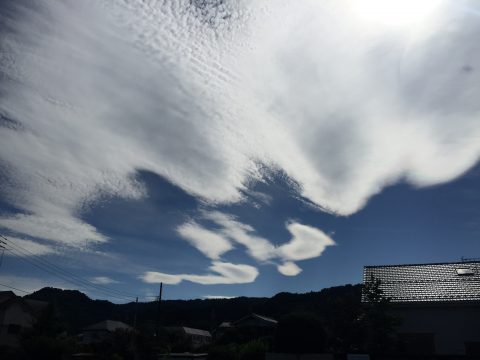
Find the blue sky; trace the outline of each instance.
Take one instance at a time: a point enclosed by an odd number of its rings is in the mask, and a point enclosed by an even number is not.
[[[277,244],[288,242],[290,235],[283,224],[294,219],[310,226],[322,229],[334,239],[336,245],[327,248],[320,257],[300,262],[303,272],[294,278],[281,275],[272,264],[259,265],[259,276],[252,283],[232,285],[201,285],[185,281],[177,285],[165,286],[165,298],[193,298],[211,295],[226,296],[270,296],[280,291],[305,292],[331,286],[361,282],[363,265],[458,261],[462,257],[476,257],[480,250],[478,239],[480,232],[478,201],[480,197],[479,179],[480,173],[477,167],[455,181],[439,186],[417,189],[405,184],[393,185],[371,199],[364,209],[348,217],[336,216],[319,211],[298,197],[280,176],[272,178],[272,182],[253,185],[253,190],[269,197],[268,205],[251,202],[214,208],[215,210],[230,214],[241,222],[253,226],[259,234]],[[209,260],[177,235],[174,229],[188,218],[195,218],[209,207],[154,174],[144,173],[139,176],[148,188],[148,197],[142,201],[127,201],[117,198],[102,199],[84,216],[85,220],[111,239],[108,243],[94,247],[96,251],[115,254],[116,258],[89,268],[87,259],[92,255],[82,250],[73,254],[44,255],[46,259],[88,279],[103,276],[119,282],[107,285],[112,288],[137,294],[140,298],[155,294],[156,285],[144,285],[137,277],[145,269],[163,272],[200,272],[209,266]],[[75,287],[12,256],[7,256],[3,266],[3,277],[13,276],[20,284],[9,283],[21,287],[23,281],[31,286],[26,279],[19,279],[14,276],[39,279],[68,287]],[[256,265],[240,245],[224,256],[227,261]],[[86,288],[92,295],[103,298],[107,295]],[[2,215],[10,210],[2,206]]]
[[[480,28],[475,3],[429,0],[420,6],[408,1],[391,1],[389,6],[378,0],[327,2],[174,1],[163,3],[130,0],[125,2],[63,1],[40,2],[33,8],[29,2],[5,1],[0,19],[3,39],[0,66],[0,231],[9,241],[0,273],[0,283],[30,292],[44,286],[79,287],[64,280],[73,274],[89,282],[82,290],[92,296],[120,301],[137,296],[144,300],[155,295],[159,281],[164,282],[166,299],[217,296],[270,296],[281,291],[304,292],[347,283],[360,283],[363,265],[452,261],[479,255],[479,216],[480,98],[478,62],[480,49],[475,40]],[[62,279],[31,264],[54,265],[70,273]],[[111,289],[122,292],[121,298],[111,298]]]

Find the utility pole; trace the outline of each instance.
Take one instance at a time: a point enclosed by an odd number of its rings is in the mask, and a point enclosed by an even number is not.
[[[136,297],[135,305],[134,316],[133,326],[134,330],[136,330],[137,324],[137,319],[138,303],[138,297]]]
[[[162,298],[163,282],[160,283],[159,294],[157,303],[156,322],[156,336],[158,340],[159,331],[160,309],[161,300]]]
[[[0,268],[2,264],[3,263],[3,259],[5,250],[5,245],[8,244],[4,241],[0,239],[0,247],[1,251],[0,260]],[[0,235],[3,239],[5,239],[4,237]]]

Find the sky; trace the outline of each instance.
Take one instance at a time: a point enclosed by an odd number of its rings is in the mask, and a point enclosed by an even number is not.
[[[0,1],[0,230],[6,247],[0,269],[0,285],[23,294],[47,286],[80,289],[92,297],[121,302],[152,299],[163,281],[166,299],[250,296],[271,296],[281,291],[306,292],[349,283],[361,283],[364,265],[440,262],[480,256],[480,70],[476,67],[480,59],[480,6],[477,1],[425,0],[419,4],[409,0],[264,1],[236,0],[93,1],[55,0],[38,2],[5,0]]]

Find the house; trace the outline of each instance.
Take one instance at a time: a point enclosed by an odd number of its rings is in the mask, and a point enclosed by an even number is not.
[[[109,320],[105,320],[86,327],[85,327],[81,335],[81,339],[84,344],[89,344],[102,342],[111,339],[113,335],[116,331],[131,331],[134,329],[132,327],[122,322],[118,321]]]
[[[21,335],[31,329],[44,309],[48,306],[47,302],[28,299],[25,299],[16,295],[11,291],[2,291],[0,294],[0,345],[15,347],[20,346]]]
[[[252,313],[232,323],[232,327],[245,327],[266,328],[275,328],[278,322],[276,320],[260,315]]]
[[[222,322],[215,330],[214,336],[217,340],[221,338],[225,340],[230,339],[233,341],[248,341],[261,338],[274,336],[273,335],[278,322],[275,320],[259,314],[252,313],[234,322]]]
[[[209,331],[187,327],[168,327],[167,330],[171,333],[185,340],[192,349],[196,349],[211,343],[212,337]]]
[[[398,332],[405,353],[412,355],[457,355],[480,356],[480,333],[478,325],[480,321],[480,261],[463,261],[459,262],[424,264],[369,266],[364,267],[363,281],[365,285],[373,279],[378,279],[384,296],[390,298],[390,312],[401,320]]]

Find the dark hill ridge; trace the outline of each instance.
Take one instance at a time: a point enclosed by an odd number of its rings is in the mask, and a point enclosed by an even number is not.
[[[162,325],[181,325],[204,329],[212,329],[222,322],[236,320],[252,312],[262,314],[277,319],[294,312],[302,312],[315,313],[323,319],[327,319],[340,311],[344,312],[355,311],[360,306],[361,290],[361,285],[346,285],[324,289],[320,291],[300,294],[282,292],[270,298],[256,298],[242,297],[227,299],[164,300],[161,304],[160,317]],[[135,303],[121,304],[115,304],[105,300],[92,300],[86,295],[76,290],[64,290],[53,288],[44,288],[26,296],[26,298],[47,301],[55,307],[68,332],[75,333],[87,325],[107,319],[122,321],[129,324],[133,324],[135,308]],[[152,323],[156,317],[157,309],[157,302],[138,303],[138,325]]]

